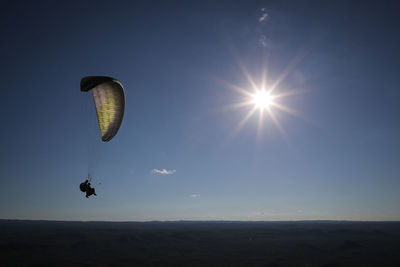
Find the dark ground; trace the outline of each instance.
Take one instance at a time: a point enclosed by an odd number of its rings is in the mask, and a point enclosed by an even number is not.
[[[148,222],[144,223],[74,222],[0,220],[0,266],[272,266],[293,266],[297,267],[306,266],[334,267],[341,266],[371,266],[382,267],[389,266],[400,267],[400,222],[337,222],[333,221],[283,222]]]

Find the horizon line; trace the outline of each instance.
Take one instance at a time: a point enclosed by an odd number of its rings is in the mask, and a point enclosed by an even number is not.
[[[129,220],[131,221],[125,220],[118,221],[108,220],[62,220],[40,219],[18,219],[0,218],[0,221],[19,221],[42,222],[58,222],[95,223],[183,223],[187,222],[210,223],[246,223],[285,223],[308,222],[338,222],[361,223],[370,223],[368,222],[379,223],[383,222],[386,223],[388,222],[393,223],[400,223],[400,220],[361,220],[339,219],[322,219],[284,220],[145,220],[141,221]]]

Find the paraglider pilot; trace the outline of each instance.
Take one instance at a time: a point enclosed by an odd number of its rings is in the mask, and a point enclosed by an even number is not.
[[[91,187],[90,180],[90,178],[87,178],[84,182],[80,184],[80,189],[82,192],[86,192],[86,198],[87,198],[92,195],[95,195],[96,197],[95,189]]]

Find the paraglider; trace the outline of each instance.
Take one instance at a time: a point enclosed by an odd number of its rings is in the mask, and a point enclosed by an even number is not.
[[[97,196],[95,192],[95,189],[91,187],[90,180],[91,182],[91,179],[89,175],[86,180],[80,184],[80,189],[81,191],[86,193],[86,198],[87,198],[92,195],[93,195]]]
[[[100,133],[101,139],[104,142],[108,142],[114,138],[120,127],[124,116],[125,100],[124,88],[118,80],[111,77],[103,76],[88,76],[81,79],[80,86],[82,92],[86,92],[91,91],[93,96]],[[85,182],[80,184],[80,190],[87,193],[86,194],[87,199],[91,195],[96,195],[94,188],[91,187],[90,182],[90,173]]]

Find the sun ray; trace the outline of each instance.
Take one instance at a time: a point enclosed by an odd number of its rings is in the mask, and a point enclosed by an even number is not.
[[[300,112],[297,111],[287,107],[279,104],[277,103],[272,103],[271,105],[292,115],[300,118],[304,118],[303,117],[300,113]]]
[[[258,120],[257,137],[258,142],[261,138],[263,129],[264,113],[264,109],[260,109],[259,120]]]
[[[238,124],[233,130],[231,134],[231,136],[235,135],[237,132],[241,130],[241,129],[251,116],[254,114],[257,109],[256,107],[253,107],[246,115]]]
[[[239,129],[237,130],[240,130],[250,117],[255,113],[256,109],[256,107],[253,107],[248,113],[239,123],[237,128]]]
[[[267,86],[267,71],[266,60],[264,60],[262,72],[261,83],[261,88],[266,88]]]
[[[291,62],[285,69],[275,82],[271,87],[271,91],[274,91],[279,85],[292,71],[300,62],[304,57],[308,51],[308,50],[303,48],[300,52]]]
[[[277,128],[283,138],[284,137],[286,140],[287,136],[283,128],[280,124],[274,113],[269,109],[268,110],[269,116],[270,116],[276,128]]]
[[[253,90],[256,91],[258,87],[256,83],[254,81],[250,74],[247,70],[244,64],[240,59],[237,52],[236,51],[232,45],[230,48],[230,49],[234,59],[244,75],[245,76],[252,87]]]
[[[243,108],[253,104],[253,102],[251,101],[246,101],[244,102],[240,102],[236,103],[223,106],[218,109],[222,110],[230,110],[239,108]]]
[[[240,87],[230,83],[221,79],[218,79],[218,81],[226,86],[231,89],[235,91],[244,95],[249,96],[251,97],[252,95],[250,92]]]
[[[305,90],[291,90],[293,91],[282,92],[284,93],[275,94],[273,95],[275,99],[287,97],[288,96],[299,95],[306,92]]]
[[[252,86],[253,90],[255,91],[257,90],[257,86],[255,82],[254,81],[245,67],[245,66],[240,64],[240,66],[244,74],[249,82]]]

